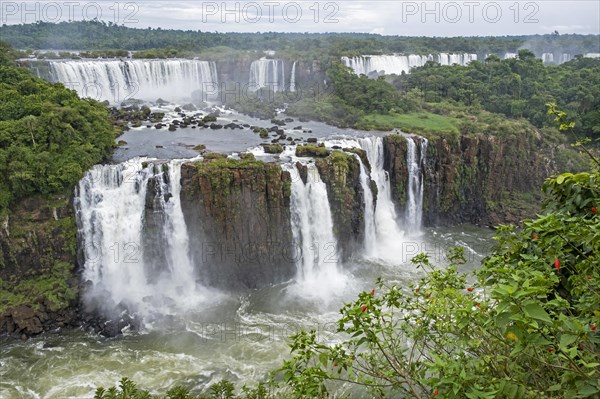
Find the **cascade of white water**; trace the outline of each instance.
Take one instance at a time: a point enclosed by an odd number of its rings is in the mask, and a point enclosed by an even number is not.
[[[188,99],[194,91],[200,91],[207,98],[217,95],[218,81],[216,67],[214,62],[179,59],[167,60],[89,60],[49,61],[49,67],[52,80],[63,83],[68,87],[76,90],[83,97],[90,97],[100,100],[107,100],[111,102],[120,102],[130,98],[154,100],[160,97],[171,99]]]
[[[360,165],[360,182],[363,193],[365,226],[364,249],[366,257],[377,257],[377,239],[375,219],[375,205],[372,191],[371,190],[371,180],[366,168],[359,156],[354,154]]]
[[[277,59],[270,59],[262,58],[252,62],[250,69],[249,82],[249,89],[255,91],[261,88],[267,87],[276,92],[283,91],[285,90],[285,73],[283,60]]]
[[[180,160],[173,160],[168,163],[168,172],[168,184],[162,179],[162,194],[161,199],[166,218],[163,234],[169,267],[171,280],[179,287],[184,287],[182,291],[189,292],[194,291],[194,268],[189,255],[189,239],[187,227],[184,218],[179,197],[181,190],[181,164],[184,162]]]
[[[384,169],[384,151],[382,138],[378,137],[359,138],[359,143],[361,148],[366,151],[369,162],[371,166],[371,178],[376,184],[378,189],[377,202],[374,215],[376,228],[377,244],[380,249],[378,252],[381,254],[393,255],[393,248],[397,247],[398,241],[403,235],[403,233],[391,194],[391,187],[388,174]]]
[[[407,201],[405,211],[405,229],[411,233],[417,232],[421,229],[422,221],[423,188],[424,186],[423,167],[426,161],[427,141],[425,138],[420,138],[421,141],[420,156],[417,155],[417,145],[414,137],[407,137],[407,165],[409,173],[407,195]]]
[[[292,66],[290,80],[290,86],[289,88],[290,92],[295,92],[296,90],[296,62],[294,61]]]
[[[333,232],[334,227],[325,183],[321,181],[318,170],[313,163],[307,165],[308,170],[306,185],[302,180],[296,165],[289,167],[292,177],[291,214],[291,222],[294,241],[299,251],[296,261],[298,272],[298,280],[303,281],[316,282],[322,277],[336,273],[337,265],[337,241]]]
[[[442,65],[449,65],[449,55],[446,53],[440,53],[438,56],[438,63]]]
[[[84,267],[83,278],[92,282],[93,286],[86,299],[104,305],[105,311],[111,312],[116,304],[123,304],[131,311],[146,317],[155,314],[168,314],[174,307],[180,310],[192,308],[202,297],[197,289],[194,269],[189,257],[189,239],[179,199],[180,189],[180,166],[183,161],[173,160],[162,167],[144,159],[137,159],[118,165],[98,165],[91,169],[79,183],[75,200],[79,233],[84,254]],[[145,238],[149,233],[145,227],[146,201],[149,195],[159,202],[157,210],[163,222],[157,235],[162,238],[153,243],[154,248],[166,261],[166,265],[152,265],[145,255]],[[155,192],[148,192],[150,180],[154,182],[151,186]],[[149,162],[146,168],[141,167],[142,162]],[[156,169],[166,170],[159,173],[152,172]]]
[[[542,56],[542,60],[544,64],[553,64],[554,62],[554,54],[552,53],[543,53]]]

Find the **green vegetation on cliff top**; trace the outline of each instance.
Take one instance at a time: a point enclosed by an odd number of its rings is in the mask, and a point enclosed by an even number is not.
[[[358,127],[370,130],[375,130],[390,131],[394,129],[399,129],[403,131],[412,133],[427,132],[439,134],[459,134],[459,121],[451,117],[425,112],[414,112],[405,114],[396,114],[396,113],[384,115],[378,114],[369,114],[364,116],[358,124]]]

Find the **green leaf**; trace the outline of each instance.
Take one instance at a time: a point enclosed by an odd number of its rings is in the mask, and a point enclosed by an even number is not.
[[[328,359],[326,354],[325,353],[321,353],[319,356],[319,360],[321,364],[325,367],[327,367]]]
[[[578,390],[579,395],[583,396],[584,397],[593,395],[599,392],[600,392],[598,388],[590,385],[585,385],[581,387]]]
[[[535,319],[546,322],[551,323],[552,321],[549,316],[547,312],[543,309],[541,305],[537,303],[530,303],[524,306],[524,310],[526,315]]]
[[[547,391],[552,392],[561,390],[562,386],[561,384],[557,384],[550,386],[547,390]]]
[[[495,321],[496,325],[501,329],[504,329],[509,322],[510,320],[511,313],[509,312],[503,312],[496,316]]]
[[[574,335],[568,334],[563,334],[560,339],[560,346],[564,348],[566,348],[572,344],[577,341],[578,337]]]

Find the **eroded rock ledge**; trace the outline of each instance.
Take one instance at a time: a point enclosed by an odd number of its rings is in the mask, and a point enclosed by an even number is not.
[[[291,182],[289,173],[282,170],[279,164],[250,160],[211,159],[196,163],[182,164],[182,181],[181,202],[191,241],[192,255],[203,280],[211,285],[223,288],[256,288],[273,283],[289,280],[295,273],[294,261],[296,254],[290,224],[290,198]]]

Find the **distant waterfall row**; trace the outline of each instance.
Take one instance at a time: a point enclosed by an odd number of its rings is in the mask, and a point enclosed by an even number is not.
[[[341,59],[344,64],[349,67],[358,75],[376,75],[409,73],[412,68],[424,66],[428,61],[434,61],[442,65],[458,65],[465,66],[478,59],[477,54],[460,53],[462,54],[440,53],[436,55],[402,55],[398,54],[390,55],[368,55],[352,57],[342,57]],[[571,54],[565,53],[543,53],[540,57],[546,65],[557,64],[561,64],[570,61],[575,57]],[[502,59],[507,59],[516,58],[519,54],[507,52],[499,57]],[[593,58],[600,58],[600,53],[585,53],[582,57]],[[492,54],[485,54],[485,58]]]
[[[477,54],[455,54],[441,53],[435,56],[431,55],[370,55],[354,57],[342,57],[342,62],[347,66],[353,69],[354,72],[359,75],[363,74],[368,75],[372,73],[385,74],[395,74],[408,73],[412,68],[424,66],[427,61],[435,61],[443,65],[449,65],[458,64],[463,66],[477,59]]]
[[[63,83],[68,87],[77,90],[82,97],[90,97],[100,100],[107,100],[111,102],[120,102],[128,98],[155,99],[162,97],[171,99],[176,98],[180,99],[189,98],[195,92],[205,93],[209,95],[217,94],[218,78],[215,62],[180,59],[170,59],[168,60],[132,60],[122,61],[118,60],[54,61],[49,62],[51,80]]]
[[[558,65],[570,61],[574,58],[573,54],[565,53],[543,53],[540,58],[541,58],[544,64],[549,65]],[[600,58],[600,53],[587,53],[583,54],[583,58]],[[518,55],[510,53],[510,57],[505,58],[514,58]]]
[[[107,100],[112,103],[118,103],[130,98],[155,100],[161,97],[170,100],[188,100],[192,98],[205,100],[216,99],[219,92],[219,82],[216,62],[181,59],[169,59],[167,60],[81,60],[49,61],[50,79],[55,82],[60,82],[75,90],[83,97],[89,97],[102,101]],[[288,90],[296,91],[296,61],[292,65],[289,77],[286,73],[283,60],[263,58],[252,62],[250,66],[248,88],[251,92],[263,88],[269,88],[277,92]]]

